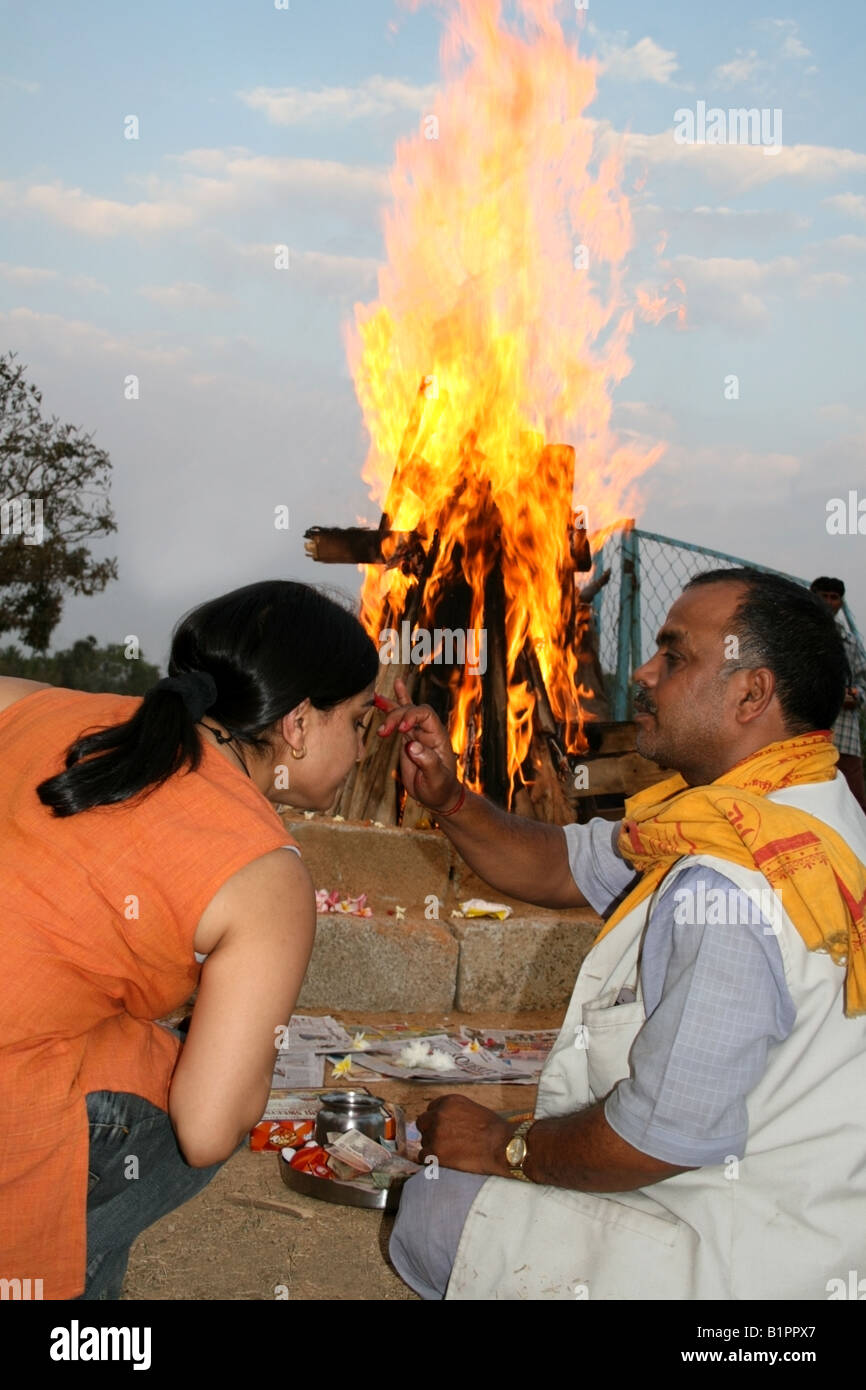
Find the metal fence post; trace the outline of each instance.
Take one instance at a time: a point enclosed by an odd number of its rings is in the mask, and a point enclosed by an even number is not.
[[[642,617],[640,555],[640,531],[634,528],[630,533],[630,547],[632,566],[633,588],[631,624],[631,676],[642,664],[642,646],[641,623]]]
[[[613,706],[613,717],[616,722],[628,719],[630,676],[630,658],[632,649],[635,593],[634,550],[634,519],[625,522],[621,535],[619,612],[617,639],[617,662]]]
[[[598,651],[601,652],[601,637],[602,629],[601,624],[604,590],[600,588],[592,600],[593,620]],[[602,546],[593,555],[596,574],[600,577],[604,570],[604,547]]]

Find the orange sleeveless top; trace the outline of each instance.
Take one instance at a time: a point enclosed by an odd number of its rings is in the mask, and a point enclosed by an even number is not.
[[[66,748],[84,732],[130,719],[141,698],[52,688],[31,693],[0,712],[0,1184],[0,1278],[42,1278],[44,1298],[63,1299],[79,1296],[85,1281],[89,1130],[84,1096],[99,1089],[136,1093],[164,1110],[180,1042],[155,1020],[183,1004],[195,989],[200,971],[194,952],[194,933],[203,911],[222,884],[247,863],[281,846],[296,844],[258,788],[205,740],[199,770],[185,768],[143,799],[58,818],[37,798],[35,785],[63,770]]]

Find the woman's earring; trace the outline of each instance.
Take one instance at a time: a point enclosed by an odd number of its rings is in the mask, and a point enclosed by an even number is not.
[[[306,755],[306,747],[304,746],[300,752],[296,751],[292,746],[291,751],[291,755],[293,759],[298,760],[303,759]]]

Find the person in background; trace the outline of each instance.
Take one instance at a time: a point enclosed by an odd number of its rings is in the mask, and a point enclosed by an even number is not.
[[[845,592],[844,582],[837,578],[822,576],[813,581],[810,589],[831,609],[842,637],[851,674],[841,712],[832,729],[833,740],[839,751],[839,766],[860,806],[866,813],[866,784],[864,778],[860,724],[860,712],[866,701],[866,658],[856,638],[838,619]]]
[[[3,985],[0,991],[0,1278],[42,1278],[45,1299],[119,1298],[131,1244],[143,1229],[202,1190],[262,1115],[271,1085],[276,1031],[289,1019],[308,964],[315,927],[315,893],[298,849],[279,818],[279,805],[326,811],[358,758],[380,663],[376,647],[353,615],[327,595],[299,582],[267,581],[238,589],[199,606],[182,619],[174,634],[167,676],[142,697],[86,693],[8,677],[0,679],[0,881],[3,885]],[[199,985],[187,1042],[157,1021],[186,1002]]]

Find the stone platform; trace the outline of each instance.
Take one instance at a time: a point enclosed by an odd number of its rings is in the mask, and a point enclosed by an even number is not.
[[[591,908],[556,910],[535,907],[503,895],[473,874],[441,831],[379,827],[318,816],[310,820],[287,812],[283,817],[287,831],[297,839],[316,888],[335,889],[347,897],[367,893],[373,917],[361,918],[332,913],[319,915],[316,945],[296,1009],[401,1010],[405,1012],[554,1009],[567,1003],[581,962],[602,924]],[[505,921],[451,917],[452,911],[466,898],[481,898],[511,905],[514,915]]]

